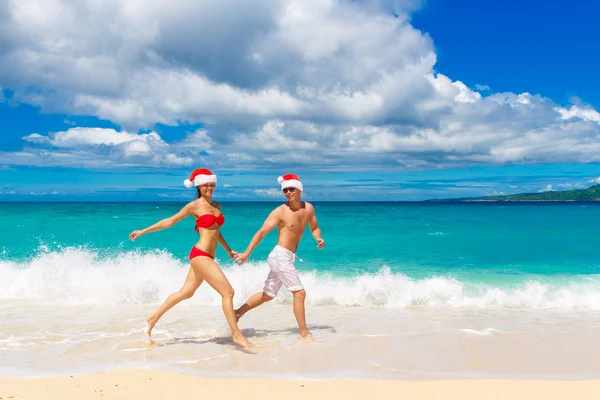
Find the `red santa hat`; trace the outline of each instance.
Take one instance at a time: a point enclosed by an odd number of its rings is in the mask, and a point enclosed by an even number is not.
[[[298,176],[293,174],[286,174],[277,178],[278,181],[281,185],[281,189],[293,187],[301,191],[303,191],[303,186]]]
[[[206,183],[215,183],[216,185],[217,180],[217,176],[213,174],[210,170],[203,168],[198,168],[191,173],[190,178],[184,181],[184,186],[188,188],[199,186]]]

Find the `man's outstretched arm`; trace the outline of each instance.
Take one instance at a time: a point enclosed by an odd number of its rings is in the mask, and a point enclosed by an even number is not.
[[[243,264],[247,259],[255,248],[264,238],[264,237],[276,227],[277,227],[281,220],[280,215],[279,208],[273,210],[267,218],[260,229],[256,232],[245,251],[242,253],[238,254],[235,260],[239,264]]]
[[[314,238],[317,242],[317,247],[319,248],[323,248],[325,244],[324,240],[322,239],[322,235],[320,230],[314,209],[315,208],[312,208],[312,212],[310,217],[309,220],[309,226],[312,234]]]

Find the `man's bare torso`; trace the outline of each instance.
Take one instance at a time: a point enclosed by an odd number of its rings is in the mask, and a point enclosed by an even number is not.
[[[293,210],[286,204],[279,207],[280,221],[278,227],[278,245],[283,247],[295,253],[303,234],[311,216],[314,211],[313,206],[309,203],[302,201],[299,209]]]

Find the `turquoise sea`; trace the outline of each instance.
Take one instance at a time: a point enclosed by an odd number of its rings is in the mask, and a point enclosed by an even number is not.
[[[304,262],[298,265],[298,269],[342,277],[355,277],[364,274],[376,274],[384,269],[417,280],[439,276],[467,283],[483,283],[502,288],[510,288],[533,280],[562,286],[578,280],[593,282],[600,269],[597,228],[600,224],[600,206],[585,204],[470,204],[382,203],[315,203],[318,218],[327,246],[323,251],[318,250],[308,230],[297,252]],[[130,252],[145,254],[164,252],[185,264],[191,247],[198,238],[193,230],[194,222],[191,217],[171,229],[146,235],[134,244],[127,239],[130,230],[140,229],[175,213],[182,207],[182,203],[28,203],[5,203],[0,206],[0,256],[5,268],[12,262],[23,268],[50,256],[59,257],[68,251],[79,250],[94,256],[98,262],[114,260]],[[227,220],[221,231],[233,249],[243,251],[254,233],[277,203],[225,203],[222,208]],[[274,230],[254,252],[252,260],[263,261],[277,240]],[[224,266],[231,264],[220,247],[218,256]]]
[[[597,228],[600,224],[600,206],[592,204],[522,203],[314,203],[326,246],[320,250],[307,230],[299,248],[297,266],[307,290],[307,318],[318,341],[314,356],[319,358],[322,371],[311,366],[310,351],[297,342],[288,292],[245,317],[240,326],[257,346],[255,357],[262,357],[263,369],[244,368],[245,356],[212,339],[227,336],[218,296],[208,287],[201,287],[196,296],[167,313],[156,328],[158,347],[148,349],[143,343],[144,317],[181,285],[187,271],[189,250],[197,240],[192,217],[170,229],[146,235],[132,243],[127,234],[176,213],[184,203],[0,203],[0,318],[0,374],[31,375],[82,372],[129,366],[154,366],[207,375],[235,373],[241,376],[273,375],[282,367],[286,377],[367,377],[540,376],[545,377],[600,376],[600,368],[591,355],[600,321],[600,258]],[[273,231],[258,247],[247,264],[237,267],[220,248],[216,256],[236,291],[236,305],[261,288],[267,273],[266,256],[277,241]],[[242,251],[276,203],[222,203],[226,222],[221,231],[234,251]],[[80,365],[74,358],[59,367],[52,363],[60,355],[86,355]],[[475,349],[485,356],[480,364],[465,356]],[[100,357],[92,350],[96,346],[112,350]],[[509,369],[504,350],[515,352]],[[413,355],[407,358],[392,357],[395,351]],[[549,368],[547,357],[560,362]]]

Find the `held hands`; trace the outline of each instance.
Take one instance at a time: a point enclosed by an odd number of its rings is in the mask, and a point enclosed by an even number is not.
[[[238,255],[239,253],[235,251],[231,250],[226,253],[228,254],[230,258],[235,259]]]
[[[246,262],[250,254],[245,252],[244,253],[240,253],[236,254],[235,261],[238,265],[242,265],[245,261]]]
[[[129,238],[130,240],[134,241],[139,237],[144,234],[143,231],[144,230],[134,230],[134,231],[130,233]]]
[[[317,239],[316,238],[317,243],[317,247],[320,249],[324,247],[325,245],[325,241],[321,238]]]

